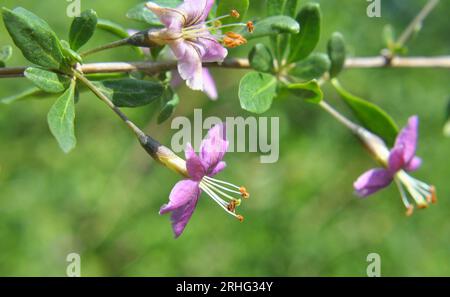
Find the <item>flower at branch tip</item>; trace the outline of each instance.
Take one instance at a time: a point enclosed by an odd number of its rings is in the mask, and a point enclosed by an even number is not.
[[[180,75],[190,88],[194,90],[204,90],[202,63],[216,62],[220,63],[224,60],[228,53],[227,49],[223,46],[234,47],[246,43],[245,38],[238,34],[232,32],[222,33],[222,29],[235,26],[246,27],[247,25],[243,23],[239,23],[222,25],[221,20],[230,17],[235,18],[240,14],[235,10],[231,11],[230,14],[218,17],[214,19],[206,21],[215,0],[184,0],[184,3],[176,8],[168,8],[162,7],[152,2],[146,3],[146,7],[159,17],[160,21],[164,24],[165,28],[158,30],[149,31],[148,36],[151,41],[161,45],[168,45],[174,54],[178,61],[178,71]]]
[[[403,203],[407,209],[406,215],[412,215],[414,207],[408,199],[411,198],[415,201],[419,208],[424,208],[428,207],[429,203],[435,203],[437,200],[434,186],[429,185],[410,176],[407,172],[415,171],[421,166],[421,159],[415,155],[417,145],[419,120],[417,116],[409,117],[407,126],[401,130],[396,139],[394,147],[389,151],[383,141],[376,136],[365,130],[362,138],[370,150],[384,167],[369,170],[360,176],[353,185],[357,194],[362,197],[366,197],[386,187],[393,181],[395,181],[399,189]]]
[[[226,166],[223,158],[228,148],[228,142],[225,136],[225,126],[219,123],[209,130],[207,137],[202,142],[198,156],[190,144],[187,145],[185,153],[186,159],[186,166],[188,177],[178,182],[171,191],[169,198],[169,202],[161,207],[160,214],[171,213],[172,228],[176,238],[181,235],[190,219],[196,207],[199,197],[203,191],[227,213],[231,215],[240,221],[243,221],[244,217],[236,213],[236,209],[241,203],[241,198],[250,198],[246,188],[237,186],[230,183],[213,178],[217,174],[223,170]]]

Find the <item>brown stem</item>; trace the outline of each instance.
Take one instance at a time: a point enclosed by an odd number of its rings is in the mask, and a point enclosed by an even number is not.
[[[385,57],[381,56],[363,57],[348,58],[346,62],[346,68],[350,69],[357,68],[446,68],[450,68],[450,56],[424,57],[394,57],[391,61],[387,61]],[[137,71],[143,71],[150,74],[153,74],[173,69],[176,69],[176,61],[168,62],[116,62],[94,63],[81,65],[80,69],[84,74],[107,73],[123,73]],[[249,61],[247,59],[231,58],[220,64],[216,63],[207,63],[203,66],[210,67],[241,69],[250,69]],[[19,77],[23,77],[26,67],[13,67],[9,68],[0,68],[0,78]]]

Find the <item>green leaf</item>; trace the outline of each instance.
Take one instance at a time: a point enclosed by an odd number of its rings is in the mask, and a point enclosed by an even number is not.
[[[316,79],[322,77],[325,73],[329,71],[331,64],[330,59],[329,61],[328,55],[321,53],[317,53],[311,55],[307,58],[295,64],[295,67],[290,70],[288,73],[298,78],[309,81],[309,80]]]
[[[263,72],[272,72],[273,68],[273,57],[271,52],[269,48],[263,44],[259,43],[254,46],[250,52],[249,57],[249,59],[251,67],[258,71]]]
[[[323,99],[323,93],[319,85],[316,80],[311,80],[311,81],[304,83],[299,83],[291,84],[288,86],[288,90],[292,93],[294,94],[298,97],[310,103],[314,103],[316,104],[320,103]]]
[[[216,14],[218,17],[228,15],[230,14],[232,10],[236,10],[240,13],[240,17],[236,19],[237,18],[230,17],[222,19],[221,22],[224,25],[241,22],[244,18],[248,10],[249,6],[249,0],[219,0]],[[228,27],[223,29],[224,33],[233,29],[233,27]]]
[[[6,62],[11,58],[12,54],[12,47],[8,45],[0,47],[0,68],[1,68],[6,66]]]
[[[24,73],[26,78],[32,82],[35,86],[44,91],[50,93],[60,93],[65,91],[69,85],[71,81],[69,77],[58,74],[54,72],[38,68],[28,67]]]
[[[146,105],[158,99],[163,95],[164,89],[163,85],[159,82],[155,81],[148,81],[125,78],[126,79],[107,80],[103,81],[93,82],[94,85],[99,88],[101,92],[108,96],[117,107],[138,107]]]
[[[240,82],[239,91],[239,95],[241,106],[244,110],[255,113],[260,114],[270,109],[273,100],[276,95],[277,87],[277,79],[273,75],[257,72],[250,72],[245,75]]]
[[[178,105],[180,101],[179,97],[174,91],[171,87],[167,87],[162,97],[162,104],[163,106],[158,116],[157,121],[158,124],[161,124],[171,117],[171,116],[175,110]]]
[[[321,11],[320,7],[318,3],[309,3],[301,9],[296,18],[296,21],[301,24],[300,34],[292,35],[290,40],[291,53],[289,58],[289,62],[295,62],[303,59],[309,56],[315,48],[320,39],[321,23]]]
[[[25,57],[31,62],[46,68],[60,68],[64,58],[61,49],[60,43],[56,35],[46,22],[24,8],[18,7],[12,11],[6,8],[2,9],[3,18],[5,25],[15,44],[22,52]]]
[[[286,16],[271,16],[255,23],[255,29],[253,33],[248,32],[246,29],[241,31],[241,34],[248,40],[258,38],[286,33],[297,34],[300,30],[300,26],[293,18]]]
[[[335,32],[330,39],[327,46],[328,50],[328,54],[331,61],[330,75],[332,79],[337,76],[341,72],[344,67],[346,58],[346,48],[344,39],[341,33]]]
[[[116,23],[109,20],[103,19],[98,19],[97,22],[97,28],[101,29],[114,35],[120,38],[125,38],[129,36],[129,35],[126,29],[120,25]]]
[[[153,26],[162,26],[162,25],[158,17],[154,14],[145,6],[146,2],[137,5],[131,9],[126,14],[127,18],[143,22]],[[151,0],[155,3],[162,7],[174,8],[181,4],[182,4],[183,0]]]
[[[368,129],[384,139],[389,145],[393,144],[398,133],[398,128],[393,119],[383,110],[378,106],[365,100],[355,96],[346,91],[340,84],[337,79],[333,79],[332,84],[360,122]]]
[[[285,15],[289,16],[294,17],[297,9],[298,1],[296,0],[267,0],[267,11],[269,16],[278,15]]]
[[[67,64],[72,65],[78,63],[76,62],[83,63],[83,60],[81,56],[76,52],[70,48],[70,44],[66,41],[65,40],[61,40],[62,50],[67,61]]]
[[[7,97],[3,98],[0,99],[0,103],[5,104],[9,104],[17,102],[23,100],[34,98],[45,98],[49,97],[49,93],[45,92],[40,89],[36,87],[32,87],[21,92]]]
[[[97,23],[97,14],[94,10],[90,9],[81,13],[79,17],[74,18],[73,22],[72,22],[69,34],[69,43],[71,48],[76,51],[80,49],[83,45],[87,43],[93,35],[95,31]]]
[[[69,88],[57,99],[55,103],[51,108],[48,114],[47,119],[50,130],[58,142],[58,143],[62,150],[66,153],[70,152],[76,145],[76,140],[74,128],[75,112],[74,96],[75,86],[75,82],[73,79]]]

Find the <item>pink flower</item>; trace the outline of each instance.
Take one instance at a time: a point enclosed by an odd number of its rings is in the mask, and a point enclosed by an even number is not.
[[[160,30],[155,30],[149,31],[149,39],[158,44],[163,45],[168,45],[178,60],[178,71],[181,77],[191,89],[204,91],[205,85],[205,79],[202,67],[202,62],[222,62],[229,53],[220,42],[231,47],[243,44],[247,41],[238,34],[229,32],[224,35],[220,32],[222,28],[230,25],[220,26],[218,21],[223,18],[233,16],[233,13],[207,22],[206,21],[212,6],[215,0],[184,0],[184,3],[176,8],[164,8],[152,2],[148,2],[146,6],[159,17],[160,21],[164,24],[165,28]],[[247,26],[244,24],[233,24],[233,26]]]
[[[379,140],[376,151],[378,159],[385,165],[385,168],[377,168],[369,170],[360,176],[354,184],[355,189],[357,194],[362,197],[366,197],[388,186],[392,181],[396,181],[401,193],[402,199],[408,211],[407,214],[412,214],[413,207],[408,200],[408,195],[414,199],[420,208],[427,207],[429,202],[434,202],[436,199],[434,187],[428,185],[409,176],[406,172],[415,171],[421,166],[421,159],[415,155],[417,145],[419,120],[417,116],[414,116],[409,119],[408,124],[398,135],[394,146],[389,152],[383,143],[381,146]]]
[[[203,92],[212,100],[217,100],[218,96],[218,92],[216,86],[216,84],[213,77],[208,69],[208,68],[203,67],[205,68],[202,68],[203,82]],[[172,74],[171,85],[175,88],[181,84],[182,80],[181,76],[179,75],[177,71],[172,71]]]
[[[203,191],[229,214],[242,221],[243,217],[235,213],[236,207],[240,205],[241,199],[237,199],[229,194],[236,194],[248,199],[249,195],[244,187],[239,187],[224,181],[218,180],[213,177],[224,169],[226,165],[223,158],[228,148],[228,142],[225,138],[225,129],[222,123],[210,129],[206,138],[202,141],[199,155],[196,155],[191,145],[188,144],[185,152],[186,160],[186,166],[189,178],[184,179],[177,183],[172,190],[169,197],[169,202],[161,207],[160,214],[165,214],[171,212],[172,227],[176,238],[181,235],[190,219],[196,207],[199,197]]]

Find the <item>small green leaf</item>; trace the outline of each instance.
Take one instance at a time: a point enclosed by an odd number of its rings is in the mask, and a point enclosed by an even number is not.
[[[250,52],[249,57],[249,59],[251,67],[260,72],[272,72],[273,68],[273,57],[271,52],[269,48],[263,44],[259,43],[254,46]]]
[[[74,129],[75,111],[74,96],[75,86],[75,82],[73,79],[69,88],[57,99],[55,103],[51,108],[48,114],[47,118],[49,127],[52,133],[58,142],[58,143],[62,150],[66,153],[70,152],[76,145],[75,128]]]
[[[21,92],[7,97],[3,98],[0,99],[0,103],[5,104],[5,105],[9,104],[28,99],[37,98],[46,98],[50,96],[49,93],[45,92],[40,89],[36,87],[32,87]]]
[[[6,62],[11,58],[12,54],[12,47],[8,45],[0,47],[0,68],[1,68],[6,66]]]
[[[15,44],[22,52],[25,57],[31,62],[46,68],[52,68],[56,69],[60,68],[64,58],[61,49],[60,43],[56,35],[46,22],[24,8],[18,7],[12,11],[6,8],[2,9],[4,23]]]
[[[314,103],[316,104],[320,103],[323,99],[323,93],[319,85],[316,80],[311,80],[311,81],[304,83],[299,83],[291,84],[288,86],[288,90],[292,93],[294,94],[298,97],[310,103]]]
[[[289,73],[294,76],[308,81],[313,79],[317,79],[323,76],[330,69],[331,63],[327,55],[322,53],[318,53],[311,55],[307,58],[295,64],[295,67],[290,70]]]
[[[337,77],[344,67],[346,58],[346,48],[344,39],[341,33],[335,32],[330,39],[328,43],[328,53],[331,63],[330,74],[331,78]]]
[[[103,81],[93,82],[95,86],[99,88],[101,92],[108,96],[117,107],[138,107],[146,105],[158,99],[163,95],[164,89],[163,85],[159,82],[153,81],[148,81],[125,78],[126,79],[107,80]]]
[[[76,52],[70,48],[70,46],[68,42],[64,40],[61,40],[62,50],[66,59],[68,64],[71,65],[78,63],[82,63],[83,61],[82,57]]]
[[[69,43],[71,48],[76,51],[82,47],[83,45],[87,43],[94,34],[97,22],[97,14],[94,10],[90,9],[81,13],[79,17],[74,18],[73,22],[72,22],[69,34]]]
[[[244,18],[246,14],[249,7],[249,0],[219,0],[216,14],[219,18],[221,16],[230,15],[232,10],[237,10],[241,16],[237,19],[232,17],[222,19],[221,21],[224,26],[228,24],[241,22]],[[224,33],[233,29],[233,27],[228,27],[223,29]]]
[[[143,22],[153,26],[162,26],[162,25],[158,17],[154,14],[145,6],[146,2],[137,5],[131,9],[126,14],[127,18]],[[155,3],[162,7],[176,8],[178,5],[182,4],[182,0],[151,0]]]
[[[248,40],[269,36],[287,33],[294,34],[298,33],[300,30],[300,26],[293,18],[286,16],[272,16],[256,22],[254,23],[255,29],[253,33],[248,32],[246,29],[241,31],[241,34]]]
[[[289,16],[294,17],[297,9],[298,1],[299,0],[267,0],[267,11],[269,16],[278,15],[285,15]]]
[[[272,102],[276,95],[277,87],[277,79],[273,75],[257,72],[250,72],[245,75],[240,82],[239,91],[239,95],[241,106],[244,110],[255,113],[260,114],[270,109]]]
[[[158,116],[157,121],[158,124],[161,124],[171,117],[171,116],[180,102],[179,97],[170,86],[165,91],[162,97],[162,104],[163,106]]]
[[[340,84],[337,79],[333,79],[332,84],[360,122],[368,129],[384,139],[389,145],[393,144],[398,133],[398,128],[393,119],[383,110],[378,106],[365,100],[355,96],[346,91]]]
[[[50,93],[60,93],[65,91],[69,85],[71,81],[69,77],[58,74],[54,72],[38,68],[28,67],[24,73],[25,77],[31,81],[35,86],[44,91]]]
[[[302,8],[296,18],[296,20],[301,26],[300,33],[295,35],[291,35],[291,53],[289,58],[289,62],[295,62],[304,59],[310,55],[317,45],[319,41],[320,37],[321,25],[321,11],[320,7],[318,3],[309,3]]]

